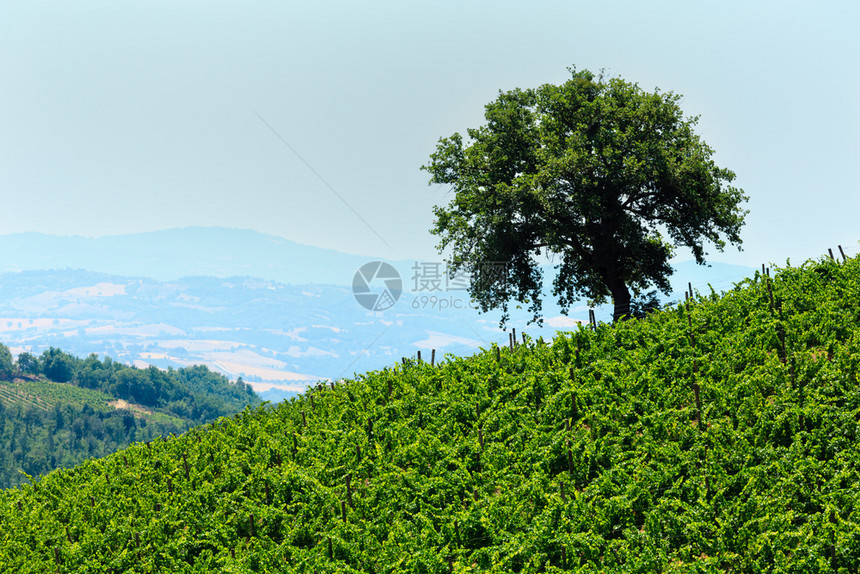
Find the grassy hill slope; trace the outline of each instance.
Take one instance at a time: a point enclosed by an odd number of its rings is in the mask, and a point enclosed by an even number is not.
[[[442,366],[408,363],[315,391],[273,407],[255,409],[196,428],[179,437],[142,444],[0,494],[0,572],[396,572],[784,572],[856,571],[860,565],[860,475],[858,367],[860,363],[860,261],[822,261],[783,270],[772,279],[759,275],[725,295],[707,294],[644,320],[574,332],[547,343],[531,341],[514,349],[492,349],[470,358],[450,358]]]

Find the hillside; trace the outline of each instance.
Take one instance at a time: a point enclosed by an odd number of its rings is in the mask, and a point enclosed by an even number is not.
[[[166,440],[135,444],[121,452],[0,493],[0,572],[604,572],[795,572],[857,571],[860,566],[860,518],[857,513],[860,340],[860,261],[825,261],[780,270],[773,278],[758,274],[725,295],[705,294],[645,319],[575,331],[549,342],[528,340],[515,348],[492,348],[470,358],[451,357],[436,367],[410,361],[268,407],[252,409]]]
[[[14,368],[18,373],[10,375],[10,368],[0,368],[0,459],[0,487],[14,486],[26,480],[26,475],[37,476],[60,467],[71,467],[89,458],[108,455],[137,441],[149,440],[172,433],[179,434],[193,427],[261,402],[247,385],[231,383],[228,379],[201,366],[164,371],[153,368],[142,370],[107,359],[103,361],[93,355],[83,360],[51,347],[38,358],[23,352]],[[5,348],[0,344],[0,356]]]

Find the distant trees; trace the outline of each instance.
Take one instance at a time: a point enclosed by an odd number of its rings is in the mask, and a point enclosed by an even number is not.
[[[0,344],[0,379],[7,379],[11,378],[15,371],[11,353],[8,347],[3,344]]]
[[[100,389],[106,380],[110,378],[109,362],[102,363],[95,354],[91,354],[85,359],[77,370],[74,376],[74,383],[78,386],[90,389]]]
[[[148,371],[142,371],[138,369],[123,369],[114,375],[115,382],[112,387],[112,393],[113,395],[126,400],[148,406],[153,406],[157,405],[159,397],[154,384],[148,375]]]
[[[236,411],[249,404],[254,404],[260,400],[250,386],[240,380],[235,383],[202,365],[197,365],[176,370],[161,370],[155,367],[141,369],[114,361],[108,357],[102,361],[95,353],[83,360],[52,346],[38,357],[26,352],[20,353],[16,366],[8,349],[0,343],[0,379],[9,378],[16,372],[33,375],[42,374],[53,382],[71,383],[79,387],[100,391],[117,398],[148,407],[163,409],[181,417],[202,421]]]
[[[18,369],[22,374],[36,375],[41,373],[41,369],[38,358],[28,352],[23,352],[19,354],[17,361]]]
[[[48,350],[44,351],[40,359],[43,374],[51,380],[57,382],[69,382],[73,377],[76,365],[76,358],[54,347],[50,347]]]

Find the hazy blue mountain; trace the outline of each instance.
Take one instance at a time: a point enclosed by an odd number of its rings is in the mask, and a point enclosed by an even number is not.
[[[94,238],[26,233],[0,235],[0,272],[54,269],[82,269],[124,276],[140,276],[166,281],[188,276],[248,276],[261,277],[289,284],[350,284],[354,273],[368,258],[301,244],[255,231],[214,227],[189,227],[161,231]]]
[[[79,269],[127,277],[144,277],[166,282],[190,276],[233,277],[256,277],[293,285],[320,284],[351,286],[354,273],[368,261],[386,259],[353,255],[303,244],[250,230],[215,227],[187,227],[153,232],[91,238],[76,236],[58,236],[32,232],[0,235],[0,273],[37,270]],[[691,281],[695,284],[710,281],[725,285],[752,272],[752,268],[718,263],[707,268],[688,261],[675,264],[676,273],[672,283]],[[389,261],[400,272],[405,290],[415,286],[422,265],[442,262],[441,256],[434,261]],[[546,284],[551,283],[552,265],[546,265]]]

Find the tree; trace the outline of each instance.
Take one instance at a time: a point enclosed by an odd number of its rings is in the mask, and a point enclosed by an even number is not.
[[[52,347],[44,351],[40,357],[41,371],[51,380],[57,382],[67,382],[71,380],[74,375],[75,367],[75,358],[59,349]]]
[[[0,344],[0,379],[10,379],[14,373],[13,359],[10,351],[8,347],[1,343]]]
[[[38,359],[35,356],[28,352],[23,352],[18,355],[17,362],[18,368],[21,373],[35,375],[40,374],[40,367]]]
[[[565,313],[583,295],[596,305],[612,297],[615,320],[631,315],[631,289],[636,296],[652,285],[669,294],[670,259],[677,245],[689,247],[698,263],[705,264],[705,241],[711,242],[722,252],[727,241],[740,246],[739,232],[747,212],[741,208],[744,191],[728,185],[736,175],[712,162],[713,151],[693,130],[698,117],[684,118],[675,93],[645,92],[637,84],[570,68],[571,78],[560,85],[544,85],[536,89],[501,92],[496,100],[485,107],[486,125],[468,131],[468,142],[459,133],[441,139],[424,170],[431,174],[430,184],[450,184],[455,195],[448,207],[434,207],[436,219],[431,232],[441,237],[439,252],[450,248],[449,271],[471,274],[470,294],[483,311],[501,307],[503,324],[509,318],[508,301],[524,302],[540,324],[542,282],[541,253],[557,265],[552,291]]]

